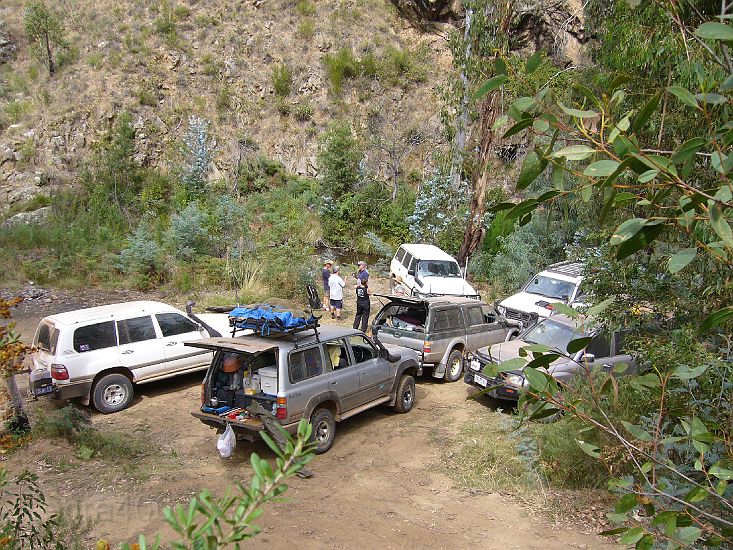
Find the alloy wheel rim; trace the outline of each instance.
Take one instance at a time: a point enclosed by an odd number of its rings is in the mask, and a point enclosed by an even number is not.
[[[104,401],[109,405],[118,405],[123,402],[126,395],[126,391],[121,385],[117,384],[113,384],[106,387],[103,394]]]
[[[316,427],[316,438],[319,443],[323,443],[328,440],[330,431],[328,423],[326,420],[321,420]]]

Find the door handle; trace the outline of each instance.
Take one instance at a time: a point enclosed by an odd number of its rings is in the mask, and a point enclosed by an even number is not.
[[[123,350],[122,354],[130,354],[134,353],[134,350],[129,349],[124,351]]]
[[[367,373],[367,371],[362,371],[361,373],[362,375],[366,375]]]
[[[612,365],[607,363],[608,364],[603,364],[602,367],[605,370],[611,370],[613,366]]]
[[[169,342],[165,345],[168,346],[173,346],[177,345],[177,342]]]
[[[331,383],[332,385],[336,385],[339,383],[336,381],[332,381]]]

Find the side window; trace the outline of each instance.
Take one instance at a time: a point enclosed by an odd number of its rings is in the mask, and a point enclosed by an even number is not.
[[[448,329],[463,328],[464,326],[463,317],[459,308],[455,308],[447,310],[447,315]]]
[[[164,313],[162,314],[156,314],[156,318],[161,329],[161,331],[164,337],[172,336],[185,333],[197,331],[198,329],[197,325],[189,319],[177,313]]]
[[[609,341],[607,335],[603,334],[598,334],[600,335],[595,336],[587,348],[587,352],[595,355],[596,358],[602,358],[610,356],[610,346]]]
[[[482,306],[482,314],[485,320],[484,323],[493,323],[497,322],[497,315],[495,311],[491,307],[487,306]]]
[[[349,337],[349,342],[351,346],[354,357],[356,363],[361,363],[378,357],[377,351],[371,343],[362,335],[353,335]]]
[[[117,342],[116,339],[115,326],[113,321],[106,321],[108,322],[99,323],[78,328],[74,331],[73,342],[74,349],[78,352],[87,352],[116,346]]]
[[[125,320],[117,321],[117,329],[119,337],[119,341],[120,345],[154,339],[157,338],[151,316],[145,316]]]
[[[405,250],[404,249],[400,247],[397,252],[396,255],[395,259],[399,262],[402,262],[403,259],[405,254]]]
[[[468,324],[470,326],[474,326],[483,324],[487,322],[484,317],[481,307],[471,307],[466,309]]]
[[[449,328],[448,314],[448,310],[436,310],[433,315],[432,327],[431,331],[443,331]]]
[[[410,253],[406,252],[403,259],[402,263],[405,268],[409,270],[409,266],[412,261],[412,256]]]
[[[294,383],[319,375],[323,372],[323,364],[320,349],[317,345],[316,347],[309,348],[291,353],[289,357],[289,377],[291,382]]]
[[[324,348],[326,364],[326,371],[333,370],[342,369],[351,365],[345,340],[340,339],[324,343]]]

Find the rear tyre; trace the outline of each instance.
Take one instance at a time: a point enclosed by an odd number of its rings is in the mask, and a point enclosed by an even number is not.
[[[460,379],[463,373],[463,355],[461,351],[457,350],[453,350],[449,355],[446,365],[446,369],[444,377],[444,380],[448,382],[454,382]]]
[[[403,414],[409,412],[413,407],[415,401],[416,387],[414,378],[410,375],[402,375],[397,389],[396,398],[394,409],[397,413]]]
[[[124,375],[115,373],[104,376],[97,381],[94,386],[92,392],[92,402],[95,408],[100,412],[106,414],[117,412],[128,407],[132,401],[133,397],[133,386],[130,380]]]
[[[331,412],[326,409],[319,408],[314,411],[311,417],[312,432],[311,441],[316,444],[316,454],[322,454],[328,451],[333,444],[335,436],[335,421]]]

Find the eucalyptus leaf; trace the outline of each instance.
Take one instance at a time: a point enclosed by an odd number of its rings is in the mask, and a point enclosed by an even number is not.
[[[508,79],[508,76],[505,74],[500,74],[491,78],[484,83],[474,94],[472,99],[475,101],[482,98],[489,93],[503,85]]]
[[[614,232],[609,242],[612,245],[616,245],[628,240],[637,234],[646,224],[648,220],[644,218],[632,218],[622,223]]]
[[[674,254],[669,260],[667,266],[669,272],[674,274],[680,271],[693,261],[697,253],[697,247],[692,247],[683,249]]]
[[[592,110],[582,110],[568,107],[559,101],[558,104],[563,111],[567,114],[574,117],[579,118],[593,118],[599,115],[598,113]]]
[[[597,459],[600,458],[600,451],[598,447],[584,441],[576,439],[576,442],[583,451],[590,456]]]
[[[716,22],[705,22],[696,29],[695,33],[699,38],[725,41],[729,41],[733,40],[733,28],[727,24]]]
[[[694,108],[698,110],[699,106],[697,100],[694,95],[684,88],[680,86],[671,86],[666,89],[680,100],[684,104]]]
[[[583,174],[592,177],[603,177],[613,174],[620,164],[619,162],[612,160],[600,160],[591,164],[584,170]]]
[[[577,161],[586,159],[595,153],[595,150],[585,145],[573,145],[571,146],[567,146],[556,151],[551,154],[551,157],[556,158],[562,157],[572,161]]]

